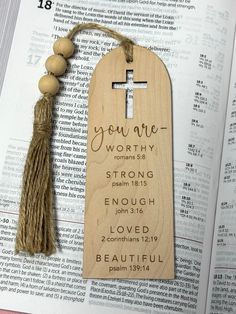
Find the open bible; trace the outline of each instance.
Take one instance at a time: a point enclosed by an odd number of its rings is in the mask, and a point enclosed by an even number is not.
[[[14,2],[3,0],[0,4],[0,13],[3,18],[0,36],[0,64],[4,65],[0,74],[1,91],[0,100],[0,309],[29,313],[115,313],[174,313],[209,314],[236,313],[236,119],[236,50],[235,46],[236,0],[103,0],[99,1],[85,0],[45,0],[33,1],[21,0],[14,12]],[[40,95],[36,84],[44,72],[45,59],[52,53],[52,45],[56,38],[65,36],[75,24],[87,22],[100,23],[116,30],[134,40],[137,44],[151,49],[165,62],[172,82],[173,101],[174,201],[175,279],[171,280],[118,280],[86,280],[82,278],[85,185],[86,171],[87,119],[88,87],[92,72],[101,57],[117,45],[116,41],[97,31],[85,31],[76,37],[77,48],[73,60],[69,61],[68,72],[59,79],[62,83],[54,108],[53,134],[51,143],[57,234],[57,253],[49,257],[41,255],[29,256],[23,253],[15,254],[14,248],[23,168],[32,132],[33,108]],[[13,34],[11,45],[3,45],[7,34]],[[18,12],[15,28],[11,18]]]

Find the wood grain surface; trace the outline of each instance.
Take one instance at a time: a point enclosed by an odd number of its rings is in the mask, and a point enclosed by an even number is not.
[[[83,273],[83,278],[173,279],[174,275],[173,218],[173,189],[172,166],[172,120],[171,87],[169,75],[162,61],[152,51],[140,46],[134,46],[134,58],[132,63],[127,63],[121,47],[114,49],[102,58],[96,67],[90,83],[89,94],[89,105],[86,184],[85,226]],[[133,95],[133,118],[126,118],[126,91],[122,89],[112,89],[112,82],[126,82],[126,70],[133,70],[133,78],[135,82],[147,82],[147,89],[134,89]]]

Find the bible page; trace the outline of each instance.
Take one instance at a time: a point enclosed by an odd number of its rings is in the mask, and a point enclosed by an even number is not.
[[[205,306],[212,236],[222,143],[233,42],[235,1],[163,0],[136,0],[66,1],[62,0],[46,1],[32,1],[22,0],[0,100],[0,132],[1,136],[0,169],[0,308],[30,313],[95,313],[203,313]],[[14,244],[18,215],[21,181],[25,159],[32,133],[34,105],[40,96],[37,86],[39,78],[45,73],[44,62],[52,53],[52,45],[58,36],[65,36],[74,24],[94,22],[103,24],[120,32],[159,55],[166,65],[172,81],[173,97],[174,185],[174,193],[176,276],[175,280],[85,280],[81,278],[83,250],[85,176],[86,172],[87,100],[89,82],[95,66],[104,54],[117,46],[117,42],[98,31],[85,31],[75,37],[76,49],[74,56],[70,58],[67,73],[60,78],[61,88],[54,105],[54,126],[51,144],[58,246],[57,253],[49,258],[39,254],[31,257],[23,253],[14,255]]]

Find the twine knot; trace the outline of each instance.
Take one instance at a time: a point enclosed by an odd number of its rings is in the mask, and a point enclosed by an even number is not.
[[[126,56],[126,60],[128,63],[133,62],[133,48],[134,42],[128,38],[126,38],[120,42],[120,46],[122,46],[124,50],[124,52]]]
[[[50,121],[46,122],[37,122],[35,121],[33,125],[34,134],[35,133],[40,134],[42,136],[46,137],[50,137],[52,130],[52,126]]]

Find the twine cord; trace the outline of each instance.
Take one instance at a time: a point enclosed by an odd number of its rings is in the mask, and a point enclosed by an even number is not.
[[[66,37],[71,40],[72,40],[75,35],[79,32],[83,31],[84,30],[89,30],[93,29],[102,31],[103,32],[120,42],[120,46],[124,49],[124,52],[126,57],[126,61],[129,63],[133,61],[133,45],[135,44],[132,40],[125,36],[109,28],[96,23],[81,23],[83,24],[78,24],[73,27],[69,32]]]

